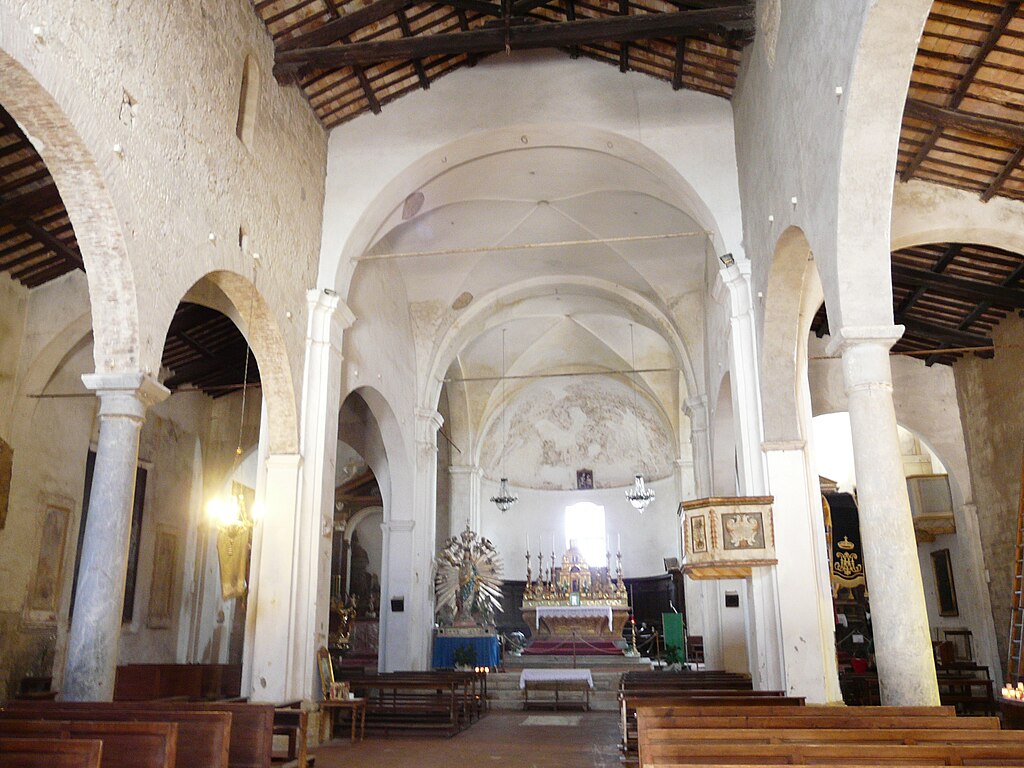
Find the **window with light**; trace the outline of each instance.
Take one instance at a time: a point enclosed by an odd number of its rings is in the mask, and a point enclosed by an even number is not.
[[[582,502],[565,507],[565,533],[567,542],[576,546],[589,566],[602,566],[607,564],[607,543],[604,507],[590,502]]]

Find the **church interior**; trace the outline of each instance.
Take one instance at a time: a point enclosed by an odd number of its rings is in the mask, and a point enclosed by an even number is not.
[[[1024,11],[1019,0],[220,0],[180,3],[0,1],[0,766],[446,765],[466,757],[527,766],[1024,763],[1024,273]]]

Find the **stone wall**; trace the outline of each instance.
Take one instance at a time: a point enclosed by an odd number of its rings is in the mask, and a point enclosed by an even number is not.
[[[987,360],[967,355],[954,365],[956,388],[965,435],[970,473],[980,530],[984,560],[1000,658],[1006,657],[1009,629],[1014,550],[1024,437],[1024,392],[1020,385],[1020,372],[1024,363],[1024,321],[1011,314],[993,330],[993,337],[998,350],[994,359]]]

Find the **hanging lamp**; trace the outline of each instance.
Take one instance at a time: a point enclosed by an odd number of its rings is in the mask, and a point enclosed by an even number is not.
[[[502,328],[502,430],[503,434],[501,463],[502,467],[501,477],[497,494],[489,499],[495,504],[500,512],[506,512],[518,501],[518,496],[511,493],[508,487],[508,481],[505,470],[505,457],[507,446],[506,401],[506,382],[505,339],[506,329]]]
[[[258,516],[257,504],[250,507],[242,490],[235,493],[223,492],[208,501],[206,507],[207,515],[211,521],[220,531],[233,532],[253,529]],[[233,463],[227,478],[233,478],[241,463],[242,456],[248,382],[249,360],[251,351],[247,336],[243,334],[245,341],[245,358],[243,372],[242,392],[238,436]],[[256,278],[259,254],[253,253],[254,267],[248,314],[248,331],[252,333],[254,302],[257,291]]]
[[[653,489],[646,486],[642,470],[635,473],[633,486],[625,492],[626,497],[634,508],[642,514],[647,507],[655,498],[655,493]],[[638,387],[636,381],[636,372],[634,328],[630,322],[631,359],[632,365],[631,375],[633,388],[633,399],[635,430],[635,443],[637,455],[637,463],[638,467],[642,465],[639,436],[638,395]]]

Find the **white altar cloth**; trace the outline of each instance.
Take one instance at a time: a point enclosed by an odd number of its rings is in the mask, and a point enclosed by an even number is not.
[[[598,616],[607,617],[609,631],[613,629],[613,615],[611,607],[605,606],[537,606],[536,611],[536,628],[539,628],[541,618],[545,616],[560,618],[593,617]]]
[[[527,682],[566,682],[577,681],[586,683],[589,688],[594,688],[591,669],[566,669],[528,668],[522,670],[519,683],[520,689],[525,689]]]

